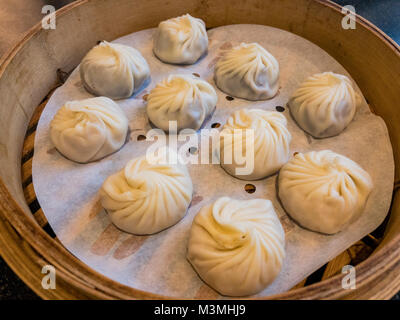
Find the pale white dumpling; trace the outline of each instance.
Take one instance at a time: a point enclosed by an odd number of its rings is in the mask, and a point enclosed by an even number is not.
[[[153,50],[156,56],[161,60],[167,63],[180,64],[194,64],[201,56],[207,52],[208,46],[208,38],[205,27],[205,23],[201,19],[195,18],[188,14],[167,20],[160,23],[154,35],[153,44]]]
[[[357,106],[361,102],[361,98],[355,91],[349,78],[343,75],[337,74],[329,72],[316,74],[306,79],[293,94],[289,101],[290,111],[293,117],[301,128],[313,136],[319,138],[331,137],[342,132],[352,120],[356,112]]]
[[[171,75],[159,83],[150,93],[147,99],[147,113],[150,120],[154,125],[166,131],[169,131],[169,121],[176,121],[178,130],[186,128],[197,130],[200,128],[204,121],[214,110],[217,102],[217,95],[213,87],[207,82],[191,75]]]
[[[275,111],[268,111],[260,109],[240,109],[232,114],[228,119],[221,132],[220,149],[221,166],[230,174],[238,178],[248,180],[255,180],[264,178],[277,172],[289,159],[291,135],[287,128],[287,121],[284,115]]]
[[[356,163],[348,158],[328,150],[308,152],[304,154],[298,153],[280,170],[278,182],[279,196],[283,206],[289,215],[302,226],[311,230],[327,234],[333,234],[342,230],[361,215],[368,197],[373,187],[371,176]]]
[[[265,49],[257,43],[251,43],[249,44],[244,43],[231,49],[224,54],[216,63],[214,77],[216,85],[223,91],[229,95],[250,100],[264,100],[272,98],[277,94],[279,87],[279,65],[276,59]]]
[[[129,46],[120,44],[110,43],[103,41],[98,45],[91,49],[83,59],[80,65],[80,73],[81,79],[85,87],[90,93],[100,96],[106,96],[113,99],[121,99],[130,97],[134,93],[138,91],[150,76],[150,72],[149,67],[146,61],[139,51]]]
[[[179,160],[175,161],[170,158],[162,159],[167,154],[171,155],[175,152],[170,149],[163,148],[159,155],[154,157],[146,156],[135,158],[128,162],[125,168],[107,178],[103,184],[100,191],[101,204],[106,210],[113,223],[122,230],[131,233],[140,235],[156,233],[175,224],[184,217],[191,202],[193,190],[192,182],[187,168]],[[179,159],[176,152],[175,159]]]
[[[113,101],[106,97],[98,97],[89,99],[66,102],[57,112],[50,124],[50,136],[53,143],[59,152],[69,159],[77,162],[84,163],[100,159],[120,149],[126,141],[126,137],[128,130],[128,119],[120,107]]]
[[[245,296],[258,293],[270,284],[277,276],[281,269],[285,255],[285,236],[284,231],[271,202],[265,199],[237,200],[223,196],[210,205],[203,207],[195,217],[190,232],[187,257],[201,278],[210,286],[223,295],[232,296]]]

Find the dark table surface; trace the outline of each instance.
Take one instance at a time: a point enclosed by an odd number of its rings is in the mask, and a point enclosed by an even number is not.
[[[353,5],[355,8],[357,13],[364,17],[382,29],[387,34],[391,37],[398,43],[400,43],[400,0],[337,0],[334,1],[342,5]],[[32,291],[20,280],[0,257],[0,300],[13,299],[17,300],[30,299],[39,299],[39,297]],[[395,300],[400,300],[400,292],[392,298]]]

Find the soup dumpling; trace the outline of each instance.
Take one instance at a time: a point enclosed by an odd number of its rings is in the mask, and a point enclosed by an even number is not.
[[[120,149],[125,142],[128,130],[128,120],[125,114],[119,106],[112,100],[106,97],[98,97],[75,101],[70,101],[64,104],[57,112],[50,124],[50,137],[57,150],[66,157],[71,160],[82,163],[86,163],[100,159]]]
[[[203,207],[195,217],[190,232],[187,256],[192,265],[202,279],[210,286],[223,295],[232,296],[245,296],[258,293],[270,284],[277,276],[281,269],[285,255],[285,236],[283,228],[276,214],[271,201],[264,199],[238,200],[227,197],[221,197],[209,205]]]
[[[361,97],[356,93],[349,78],[343,75],[337,74],[329,72],[316,74],[306,79],[293,94],[289,101],[290,112],[297,123],[302,129],[317,138],[324,138],[334,136],[340,134],[348,125],[352,120],[361,101]]]
[[[195,18],[187,14],[182,16],[166,20],[160,23],[155,33],[153,41],[153,51],[158,58],[164,62],[175,64],[194,64],[201,56],[207,52],[208,46],[208,38],[204,23],[201,19]]]
[[[150,77],[150,70],[147,62],[140,52],[130,46],[103,41],[98,45],[91,49],[83,59],[80,65],[80,76],[85,88],[91,93],[98,96],[105,96],[114,99],[119,99],[128,98],[138,91]]]
[[[215,68],[214,79],[217,86],[224,92],[232,96],[249,100],[264,100],[272,98],[277,94],[279,87],[279,64],[275,57],[257,43],[243,43],[226,52],[217,62]]]
[[[281,168],[278,179],[278,194],[284,208],[289,215],[302,226],[311,230],[327,234],[333,234],[342,230],[361,215],[373,186],[370,175],[355,162],[344,156],[328,150],[312,151],[304,154],[298,153],[285,165]]]
[[[191,202],[193,190],[192,180],[186,167],[178,160],[174,162],[173,158],[179,159],[178,155],[169,148],[163,147],[155,157],[147,155],[135,158],[128,162],[123,169],[107,178],[102,185],[100,192],[101,204],[106,210],[112,222],[121,230],[138,235],[153,234],[165,229],[175,224],[184,217]]]
[[[287,122],[286,118],[282,113],[275,111],[270,111],[259,109],[240,109],[232,114],[228,119],[221,132],[220,149],[221,166],[230,174],[240,179],[249,180],[255,180],[264,178],[277,172],[289,159],[290,149],[291,135],[287,128]]]
[[[214,111],[217,101],[217,95],[213,87],[207,82],[191,75],[170,75],[165,79],[156,85],[156,86],[150,93],[147,99],[147,114],[151,122],[159,128],[167,132],[169,131],[169,121],[176,121],[177,130],[188,128],[198,130],[202,125],[204,121]]]

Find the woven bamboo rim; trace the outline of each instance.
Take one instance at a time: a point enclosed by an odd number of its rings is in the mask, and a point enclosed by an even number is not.
[[[159,21],[188,12],[205,20],[209,27],[237,23],[264,23],[290,31],[310,40],[324,49],[340,62],[352,74],[375,112],[384,118],[388,126],[394,151],[396,164],[400,164],[400,111],[393,107],[400,99],[400,49],[388,36],[364,19],[358,17],[356,30],[345,31],[338,27],[343,16],[340,11],[340,7],[328,1],[312,0],[288,0],[274,1],[240,0],[224,3],[220,1],[180,0],[166,6],[162,0],[141,1],[137,0],[81,0],[67,6],[57,12],[57,29],[53,31],[42,30],[38,24],[28,32],[24,39],[3,58],[0,70],[0,96],[2,100],[0,119],[4,117],[0,134],[0,254],[22,280],[40,296],[49,299],[79,299],[89,298],[112,299],[135,299],[168,298],[122,285],[94,271],[73,256],[53,236],[38,208],[33,216],[27,204],[34,196],[29,181],[29,153],[33,152],[34,123],[46,101],[46,97],[57,82],[57,69],[70,71],[78,64],[84,53],[100,39],[110,40],[133,31],[156,26]],[[330,262],[325,268],[320,282],[305,286],[307,279],[290,291],[265,298],[276,299],[391,298],[400,288],[400,199],[398,191],[400,184],[400,171],[396,168],[394,194],[390,217],[377,232],[378,236],[372,234],[367,237],[372,243],[369,247],[376,248],[373,254],[356,266],[357,286],[356,290],[344,290],[341,285],[343,275],[335,275],[343,264],[347,264],[346,251]],[[49,263],[57,269],[57,290],[44,290],[41,285],[42,277],[41,268]],[[21,179],[25,185],[22,190]],[[24,138],[28,126],[28,135]]]

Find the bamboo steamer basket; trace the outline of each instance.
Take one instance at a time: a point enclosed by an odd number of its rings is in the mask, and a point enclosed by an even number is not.
[[[307,39],[324,49],[346,68],[358,84],[373,111],[384,119],[389,130],[396,164],[395,181],[392,205],[389,216],[376,231],[352,246],[315,273],[287,292],[265,298],[274,299],[390,299],[400,288],[400,148],[400,47],[376,27],[361,17],[357,17],[356,29],[344,30],[341,26],[343,15],[339,6],[329,1],[315,0],[234,0],[230,1],[184,0],[167,1],[163,0],[82,0],[71,3],[56,13],[56,30],[43,30],[40,23],[32,28],[18,44],[1,60],[0,71],[0,254],[19,277],[43,299],[137,299],[168,298],[126,286],[107,278],[91,269],[68,252],[56,238],[47,222],[34,193],[31,174],[34,134],[39,117],[51,92],[60,82],[65,74],[77,66],[86,52],[100,40],[112,40],[123,35],[148,28],[156,27],[161,20],[187,13],[203,19],[208,27],[242,23],[263,24],[287,30]],[[340,271],[342,266],[349,263],[356,264],[356,290],[342,289],[343,275]],[[44,265],[53,265],[56,269],[57,290],[44,290],[41,285],[43,275],[41,271]],[[213,298],[210,294],[201,295],[197,298]]]

